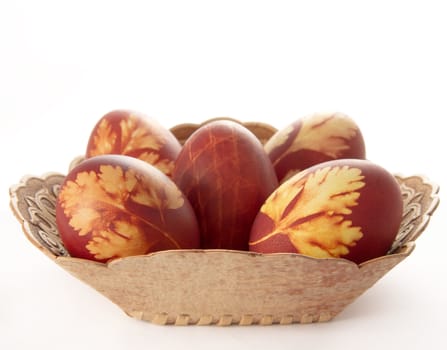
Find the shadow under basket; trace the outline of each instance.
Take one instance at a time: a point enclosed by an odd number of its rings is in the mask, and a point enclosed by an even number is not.
[[[64,175],[49,173],[41,177],[27,176],[10,189],[11,208],[22,225],[24,233],[32,243],[61,267],[105,296],[120,307],[129,316],[158,324],[193,325],[233,325],[309,323],[329,321],[373,285],[391,269],[411,254],[415,246],[415,240],[425,229],[439,201],[437,186],[420,176],[395,176],[400,185],[404,202],[404,212],[399,232],[392,247],[387,255],[365,262],[359,265],[344,259],[318,259],[296,254],[261,254],[243,251],[223,250],[171,250],[117,259],[106,264],[70,257],[60,239],[55,220],[55,203]],[[276,130],[271,126],[260,123],[244,123],[264,143]],[[182,124],[171,129],[181,143],[202,124]]]

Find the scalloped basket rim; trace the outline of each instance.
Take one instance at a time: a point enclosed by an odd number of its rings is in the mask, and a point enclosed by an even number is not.
[[[223,249],[173,249],[154,252],[143,255],[138,255],[116,258],[104,263],[85,259],[68,256],[57,256],[49,252],[50,257],[57,261],[66,261],[72,260],[88,264],[92,264],[113,268],[114,265],[118,265],[131,260],[147,260],[159,255],[171,255],[182,254],[184,255],[193,254],[197,255],[202,254],[210,255],[211,254],[228,254],[243,255],[249,257],[263,258],[268,259],[272,257],[284,256],[293,259],[298,259],[319,262],[323,261],[328,262],[332,261],[337,264],[342,264],[351,265],[359,270],[366,266],[385,259],[393,259],[398,256],[405,257],[409,256],[416,246],[414,242],[408,242],[402,246],[399,252],[374,258],[358,264],[343,258],[317,258],[297,253],[274,253],[266,254],[247,251]],[[43,246],[42,250],[46,250]]]
[[[418,237],[422,234],[428,225],[430,221],[432,215],[439,205],[440,201],[439,194],[440,188],[439,184],[432,181],[426,176],[422,174],[414,174],[410,176],[406,176],[399,173],[394,174],[394,176],[402,180],[407,179],[416,178],[421,180],[422,184],[429,186],[432,189],[429,195],[431,199],[429,206],[422,217],[422,221],[415,230],[413,234],[413,242],[415,242]]]
[[[18,202],[17,193],[20,188],[27,187],[28,182],[34,179],[41,181],[49,178],[54,176],[61,177],[66,177],[62,173],[49,171],[44,173],[40,176],[34,175],[24,175],[18,183],[10,186],[9,190],[10,200],[9,205],[14,215],[21,225],[22,231],[25,235],[28,240],[36,247],[49,257],[53,259],[56,259],[60,256],[56,256],[45,247],[40,244],[34,238],[29,228],[30,222],[25,219],[18,208]]]
[[[440,199],[438,195],[440,190],[440,186],[438,183],[434,182],[428,178],[429,177],[422,173],[417,173],[407,176],[404,175],[400,173],[394,173],[393,175],[397,178],[401,179],[402,180],[404,179],[417,178],[421,180],[423,184],[430,186],[432,190],[430,194],[430,196],[432,199],[431,204],[430,202],[430,207],[427,209],[426,216],[431,216],[433,213],[437,208],[440,202]]]

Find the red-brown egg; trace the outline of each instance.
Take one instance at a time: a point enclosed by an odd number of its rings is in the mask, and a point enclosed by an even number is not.
[[[185,248],[199,248],[200,240],[197,221],[191,205],[172,180],[154,167],[138,159],[121,155],[103,155],[88,159],[70,171],[60,188],[56,205],[56,220],[62,241],[71,256],[103,262],[116,258],[144,254],[160,250]]]
[[[337,159],[348,158],[365,159],[365,146],[362,134],[359,128],[353,120],[344,114],[340,113],[317,113],[298,120],[273,135],[265,145],[265,149],[269,156],[275,168],[279,181],[282,182],[296,173],[309,167],[323,162]]]
[[[359,263],[387,254],[398,232],[402,218],[403,202],[399,185],[393,176],[383,168],[366,160],[345,159],[326,162],[316,165],[297,174],[282,184],[264,203],[252,226],[249,246],[251,251],[266,253],[286,252],[297,253],[320,258],[344,258]]]
[[[103,116],[96,124],[91,133],[88,143],[86,153],[86,158],[107,154],[118,154],[125,155],[140,159],[156,167],[168,176],[172,176],[172,171],[174,167],[174,162],[180,151],[181,145],[172,133],[155,120],[145,115],[138,112],[126,110],[115,110]]]
[[[173,179],[189,200],[196,213],[201,233],[201,248],[217,248],[243,250],[247,250],[250,228],[261,205],[270,194],[277,186],[277,180],[273,167],[260,142],[248,129],[233,121],[214,121],[200,128],[187,139],[176,161]]]

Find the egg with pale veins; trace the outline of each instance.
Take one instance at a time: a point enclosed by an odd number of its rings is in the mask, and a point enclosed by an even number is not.
[[[255,135],[243,126],[233,121],[215,121],[201,127],[187,139],[176,161],[173,175],[173,179],[189,200],[195,211],[200,227],[202,248],[214,248],[248,250],[248,239],[250,228],[259,209],[264,201],[277,186],[278,182],[272,165],[260,142]]]

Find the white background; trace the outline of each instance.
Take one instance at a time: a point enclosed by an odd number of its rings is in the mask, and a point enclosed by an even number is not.
[[[140,2],[130,1],[0,1],[0,150],[1,154],[0,195],[1,250],[0,259],[0,349],[92,349],[97,346],[106,349],[188,348],[201,349],[295,348],[336,349],[435,348],[444,342],[446,330],[447,293],[446,274],[446,209],[441,204],[413,254],[331,322],[323,324],[262,327],[161,327],[129,318],[109,301],[56,266],[27,241],[8,207],[8,188],[26,174],[40,175],[49,171],[65,172],[72,158],[84,152],[90,130],[103,114],[115,108],[136,109],[157,118],[167,127],[184,122],[199,122],[215,116],[228,116],[246,121],[265,121],[279,128],[311,112],[331,110],[345,112],[357,121],[366,139],[368,158],[394,172],[406,175],[424,174],[442,187],[447,185],[445,164],[447,96],[447,14],[442,1],[178,1]]]

